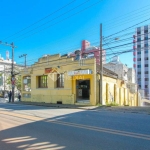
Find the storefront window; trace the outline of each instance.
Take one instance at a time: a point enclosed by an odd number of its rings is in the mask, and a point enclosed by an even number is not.
[[[64,74],[57,74],[57,88],[63,88],[64,86]]]
[[[39,88],[47,88],[48,87],[47,84],[47,75],[42,75],[44,76],[39,76],[38,79],[39,84]]]
[[[23,78],[23,90],[26,91],[31,91],[31,77],[29,76],[27,76]]]

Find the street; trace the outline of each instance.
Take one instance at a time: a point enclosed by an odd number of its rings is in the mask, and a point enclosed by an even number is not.
[[[73,150],[134,150],[146,150],[150,149],[150,116],[147,114],[143,114],[116,112],[111,111],[102,109],[103,110],[96,111],[92,110],[56,108],[48,107],[26,105],[14,104],[7,103],[3,100],[0,100],[0,150],[14,150],[18,149],[23,150],[56,150],[60,149]]]

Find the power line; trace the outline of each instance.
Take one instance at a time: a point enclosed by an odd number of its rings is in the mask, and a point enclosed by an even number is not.
[[[16,41],[19,41],[26,38],[38,33],[42,31],[55,25],[59,23],[72,17],[73,16],[78,14],[90,8],[91,7],[92,7],[97,4],[101,2],[101,0],[97,1],[96,3],[94,3],[91,5],[73,14],[57,22],[53,24],[38,31],[31,34],[30,35],[23,38],[19,40]]]
[[[150,18],[147,19],[138,23],[127,28],[115,33],[110,35],[104,38],[107,38],[117,34],[125,31],[131,28],[136,26],[149,20],[150,20]]]
[[[68,6],[75,2],[75,0],[72,1],[60,8],[46,16],[37,21],[30,25],[15,33],[9,36],[4,39],[5,40],[23,31],[29,28],[42,21],[56,13]]]
[[[146,7],[150,7],[150,5],[147,5],[138,9],[134,10],[128,13],[124,14],[110,20],[109,20],[102,23],[106,23],[107,22],[113,21],[114,22],[114,20],[115,20],[123,16],[125,16],[132,13],[132,12],[135,12],[137,14],[137,12],[136,11],[139,11],[140,14],[142,12],[141,9],[146,8]],[[145,10],[149,10],[149,8]],[[140,10],[140,11],[139,10]],[[130,15],[131,16],[131,15]],[[120,19],[119,20],[120,20]]]
[[[88,2],[90,1],[88,0],[84,1],[86,2],[81,3],[81,4],[76,6],[76,7],[73,8],[58,16],[40,25],[31,30],[30,30],[27,32],[23,34],[22,34],[19,36],[14,39],[16,39],[25,35],[43,26],[49,23],[50,22],[51,22],[65,15],[74,10]]]
[[[138,20],[144,17],[147,17],[150,12],[150,11],[146,13],[143,14],[141,14],[141,12],[140,12],[140,15],[134,16],[133,17],[131,16],[128,18],[126,20],[123,18],[119,20],[120,22],[116,22],[114,23],[110,26],[110,24],[106,24],[104,29],[103,29],[108,30],[108,29],[111,29],[115,27],[117,27],[123,24],[129,23],[136,20]],[[123,21],[121,21],[122,19]],[[110,26],[110,27],[109,26]]]

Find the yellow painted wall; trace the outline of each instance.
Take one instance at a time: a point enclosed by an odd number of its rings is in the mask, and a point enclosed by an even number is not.
[[[95,105],[99,103],[99,82],[100,76],[97,74],[96,69],[96,63],[95,59],[88,59],[84,60],[84,64],[80,64],[79,61],[75,61],[71,58],[61,57],[59,55],[56,55],[52,56],[48,56],[48,58],[40,58],[39,61],[30,68],[26,72],[22,72],[22,85],[23,83],[23,77],[29,75],[31,76],[31,92],[27,92],[22,89],[22,101],[42,102],[49,103],[57,103],[57,101],[62,101],[63,104],[75,104],[76,102],[77,93],[76,88],[76,81],[81,79],[82,80],[90,80],[90,103],[91,105]],[[125,83],[118,79],[106,76],[103,76],[103,104],[106,104],[115,103],[121,106],[127,105],[132,106],[136,106],[138,105],[137,100],[137,96],[136,92],[135,94],[130,93],[129,89],[127,89]],[[45,68],[51,68],[51,67],[57,69],[58,73],[64,73],[65,77],[64,86],[64,88],[57,88],[56,85],[56,73],[53,74],[53,79],[52,76],[48,76],[48,88],[38,88],[38,76],[44,75],[45,73]],[[69,71],[80,70],[86,70],[88,69],[92,70],[92,74],[84,75],[82,75],[68,76],[67,72]]]
[[[89,79],[90,81],[90,104],[92,105],[96,105],[96,82],[93,82],[96,80],[95,67],[95,59],[87,59],[85,60],[83,65],[79,65],[79,61],[75,61],[74,62],[72,58],[63,58],[58,55],[55,56],[51,58],[53,59],[47,59],[43,58],[39,59],[39,62],[32,66],[31,82],[31,98],[22,97],[23,102],[24,101],[40,102],[51,103],[57,103],[57,101],[62,101],[63,104],[75,104],[76,102],[76,80],[85,79]],[[45,73],[45,68],[51,68],[51,67],[57,69],[58,73],[64,73],[65,78],[64,83],[64,88],[57,88],[56,85],[56,80],[55,80],[57,75],[58,74],[54,73],[53,76],[48,76],[48,88],[38,88],[38,76],[44,75]],[[90,69],[93,73],[88,75],[84,75],[68,76],[67,72],[70,71],[78,70],[79,69],[84,70]],[[51,62],[46,62],[44,65],[43,61],[44,62],[48,60],[51,60]],[[26,92],[22,90],[22,96]],[[25,75],[24,72],[23,74],[22,72],[22,79]]]

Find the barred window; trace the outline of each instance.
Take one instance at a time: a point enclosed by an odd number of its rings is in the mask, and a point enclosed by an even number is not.
[[[57,74],[57,88],[64,88],[64,74]]]
[[[39,86],[37,87],[42,88],[47,88],[48,87],[47,84],[47,75],[42,75],[44,76],[39,76],[38,79]]]

